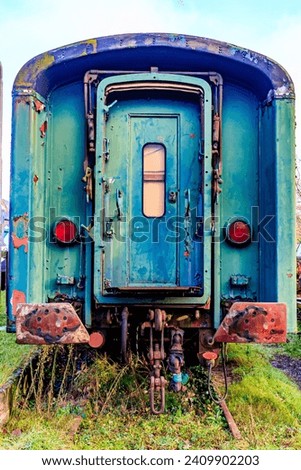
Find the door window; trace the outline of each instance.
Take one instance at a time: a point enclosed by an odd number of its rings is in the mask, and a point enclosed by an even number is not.
[[[157,143],[149,143],[143,146],[143,214],[147,217],[162,217],[165,212],[165,168],[166,154],[164,145]]]

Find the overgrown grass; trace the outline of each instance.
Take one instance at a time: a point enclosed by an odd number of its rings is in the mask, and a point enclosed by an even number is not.
[[[0,386],[4,384],[11,376],[14,371],[23,364],[25,364],[30,355],[35,348],[36,347],[30,346],[21,346],[16,344],[15,338],[15,334],[8,334],[4,331],[0,331]],[[0,324],[0,326],[4,326],[6,324],[5,301],[5,292],[1,292]]]
[[[4,384],[11,376],[14,371],[19,367],[25,365],[31,354],[35,348],[27,345],[25,346],[16,345],[15,339],[14,335],[7,334],[3,331],[0,331],[0,386]]]
[[[236,375],[236,380],[231,384],[228,401],[228,405],[234,416],[239,428],[247,429],[249,434],[248,440],[252,448],[261,449],[301,449],[301,393],[297,386],[282,372],[270,365],[269,360],[271,352],[269,348],[257,345],[231,345],[229,356],[234,365],[232,372]]]
[[[81,368],[69,361],[70,370],[75,368],[74,379],[71,384],[66,376],[64,392],[48,370],[48,384],[45,389],[44,400],[37,409],[35,402],[30,396],[25,397],[20,395],[19,406],[15,408],[12,418],[0,435],[0,448],[5,449],[189,449],[301,449],[301,392],[283,373],[269,365],[269,349],[258,346],[231,345],[228,354],[233,379],[230,385],[227,402],[242,435],[242,440],[235,440],[230,433],[220,408],[211,401],[205,386],[207,377],[198,367],[193,370],[193,375],[186,394],[167,392],[166,403],[167,413],[159,416],[150,416],[149,407],[147,370],[144,361],[134,357],[128,366],[123,367],[105,357],[98,357],[90,367],[82,364]],[[49,403],[50,384],[52,380],[52,399]],[[40,388],[37,380],[36,394]]]
[[[20,387],[16,389],[15,404],[10,421],[0,431],[0,449],[123,449],[288,449],[301,450],[301,391],[284,374],[270,365],[270,357],[276,351],[301,357],[299,336],[294,335],[286,345],[275,348],[252,345],[229,345],[228,354],[230,382],[227,403],[242,435],[242,440],[236,440],[232,437],[219,406],[212,402],[207,391],[207,374],[198,367],[192,369],[192,376],[185,394],[176,394],[166,391],[166,414],[158,416],[150,415],[148,389],[148,367],[142,358],[133,357],[130,363],[124,367],[96,353],[91,360],[89,348],[64,347],[52,346],[43,350],[37,367],[32,372],[32,385],[28,388]],[[24,356],[25,346],[16,346],[14,336],[0,331],[0,367],[7,376],[20,361],[19,350]],[[9,363],[11,354],[15,359]]]
[[[289,357],[297,358],[301,358],[301,338],[300,334],[288,334],[286,343],[277,345],[272,347],[272,352],[278,354],[285,354],[291,356]],[[298,321],[298,331],[301,332],[301,321]]]
[[[167,414],[159,416],[151,416],[149,408],[147,369],[144,361],[134,358],[128,366],[123,367],[104,357],[98,357],[90,368],[83,366],[81,372],[75,375],[75,379],[64,395],[59,390],[51,408],[47,399],[49,387],[46,394],[43,409],[38,410],[29,396],[22,396],[19,402],[19,407],[15,409],[10,422],[6,425],[4,434],[0,435],[0,448],[5,449],[160,449],[186,449],[209,448],[214,441],[215,448],[231,438],[221,411],[217,405],[211,403],[203,387],[204,379],[199,369],[199,377],[192,381],[186,394],[174,394],[167,391],[166,402]],[[37,383],[35,396],[38,392],[39,387]]]
[[[5,293],[4,291],[0,291],[0,326],[2,326],[6,324],[6,314],[5,310],[6,304]]]

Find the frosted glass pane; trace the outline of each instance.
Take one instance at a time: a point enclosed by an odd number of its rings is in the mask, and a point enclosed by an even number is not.
[[[165,147],[161,144],[146,144],[143,149],[143,212],[146,217],[160,217],[164,215],[165,209]]]

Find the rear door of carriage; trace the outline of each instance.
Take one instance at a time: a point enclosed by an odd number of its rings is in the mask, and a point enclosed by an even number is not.
[[[94,294],[99,302],[121,302],[138,293],[140,299],[155,298],[162,296],[180,299],[207,298],[210,287],[210,264],[211,260],[210,237],[204,228],[204,221],[210,220],[211,192],[211,90],[207,83],[200,79],[166,74],[135,74],[104,79],[97,88],[97,133],[95,179],[95,207]]]

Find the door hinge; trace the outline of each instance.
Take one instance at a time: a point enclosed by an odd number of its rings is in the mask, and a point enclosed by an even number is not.
[[[108,163],[110,156],[110,151],[109,146],[110,142],[109,139],[105,138],[103,138],[103,157],[106,163],[107,161]]]

